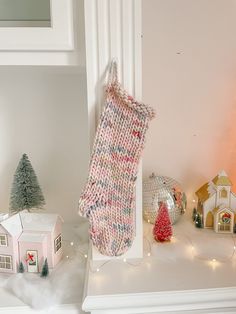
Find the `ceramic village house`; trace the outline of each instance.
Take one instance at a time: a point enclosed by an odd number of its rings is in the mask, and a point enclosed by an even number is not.
[[[215,230],[215,232],[233,233],[236,220],[236,195],[231,191],[232,183],[228,177],[225,171],[221,171],[213,180],[205,184],[196,191],[198,199],[197,211],[201,214],[204,228],[211,228]]]
[[[62,257],[62,239],[61,232],[63,219],[58,215],[54,214],[34,213],[30,213],[26,211],[21,212],[10,216],[7,214],[0,214],[0,272],[17,273],[20,262],[22,262],[25,268],[25,271],[32,272],[40,272],[46,258],[47,258],[49,268],[55,267]]]

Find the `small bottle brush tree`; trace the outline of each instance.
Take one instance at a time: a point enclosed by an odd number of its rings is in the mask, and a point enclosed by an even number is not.
[[[185,213],[187,205],[187,198],[185,193],[183,191],[182,200],[182,204],[183,204],[181,213],[183,213],[181,214]]]
[[[195,220],[195,226],[198,228],[202,228],[203,227],[202,220],[202,219],[199,213],[198,212]]]
[[[194,206],[192,216],[192,220],[195,221],[197,217],[197,210]]]
[[[10,202],[10,210],[13,212],[18,212],[26,209],[29,211],[33,208],[38,208],[36,209],[42,208],[45,203],[44,197],[40,188],[37,177],[27,155],[24,153],[19,163],[15,172],[14,177],[11,193]]]
[[[18,270],[19,273],[24,273],[25,271],[25,270],[24,266],[22,262],[20,262]]]
[[[47,277],[49,273],[48,262],[47,263],[47,258],[46,258],[42,268],[41,275],[41,277]]]
[[[153,235],[155,240],[160,242],[169,241],[170,241],[172,234],[172,227],[168,211],[168,209],[165,203],[162,202],[159,207],[159,208],[157,216],[153,230]]]

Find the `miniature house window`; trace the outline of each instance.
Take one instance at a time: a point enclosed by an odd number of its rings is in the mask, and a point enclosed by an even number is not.
[[[12,260],[11,256],[0,255],[0,269],[12,269]]]
[[[7,246],[7,236],[5,235],[0,235],[0,246]]]
[[[61,249],[62,245],[62,239],[60,234],[55,240],[54,242],[55,248],[55,253],[59,251]]]
[[[227,190],[223,188],[220,192],[220,197],[223,198],[227,198]]]

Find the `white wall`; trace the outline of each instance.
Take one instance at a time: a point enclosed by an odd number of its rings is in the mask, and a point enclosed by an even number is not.
[[[144,175],[148,175],[153,171],[176,178],[182,183],[189,197],[192,198],[196,189],[203,183],[210,179],[221,169],[225,169],[234,181],[236,189],[236,35],[236,1],[229,0],[143,0],[143,100],[157,108],[157,119],[152,122],[144,155]]]
[[[0,158],[0,211],[7,211],[8,209],[10,191],[14,172],[23,153],[27,153],[31,161],[37,175],[47,203],[46,207],[49,212],[60,213],[66,221],[75,221],[79,219],[77,213],[77,204],[83,184],[87,175],[88,153],[88,129],[86,99],[85,75],[76,71],[54,68],[0,67],[0,145],[1,149]]]

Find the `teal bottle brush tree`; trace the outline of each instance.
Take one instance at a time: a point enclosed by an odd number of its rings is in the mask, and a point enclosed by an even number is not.
[[[48,265],[47,258],[46,258],[42,268],[41,275],[41,277],[45,277],[44,278],[48,276],[49,274],[49,269]]]
[[[10,212],[18,212],[26,209],[26,210],[30,211],[32,209],[41,209],[45,204],[44,196],[39,185],[37,177],[27,155],[23,154],[20,160],[14,175],[10,199]]]

